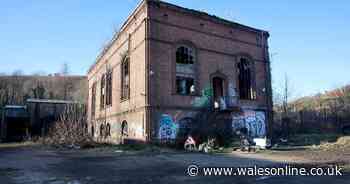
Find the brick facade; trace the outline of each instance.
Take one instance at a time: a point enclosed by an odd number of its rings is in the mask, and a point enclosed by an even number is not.
[[[212,107],[217,102],[220,110],[223,102],[231,104],[224,108],[230,111],[232,118],[232,127],[244,123],[259,136],[265,136],[271,114],[271,86],[267,40],[269,36],[267,32],[221,19],[204,13],[153,0],[144,0],[129,17],[119,32],[98,58],[96,62],[88,72],[89,94],[88,110],[90,126],[89,130],[94,132],[94,138],[119,143],[125,139],[145,141],[164,139],[173,139],[177,130],[181,127],[180,122],[186,123],[185,119],[192,119],[204,110]],[[238,64],[243,58],[250,63],[249,68],[249,93],[252,99],[241,99],[239,79]],[[101,108],[101,77],[108,71],[112,71],[112,104]],[[177,52],[180,47],[189,48],[191,55],[191,68],[183,70],[185,77],[178,77],[179,70],[185,65],[177,64]],[[122,83],[122,62],[129,57],[129,98],[121,100]],[[96,85],[95,102],[92,103],[92,92],[94,83]],[[178,91],[184,90],[186,84],[190,84],[186,90],[191,90],[190,95]],[[184,81],[187,71],[190,71],[190,80]],[[93,117],[91,104],[95,105],[95,112]],[[104,133],[110,126],[110,135]],[[122,129],[126,130],[125,123],[127,121],[127,131],[123,134]],[[219,85],[213,84],[213,80],[217,80]]]

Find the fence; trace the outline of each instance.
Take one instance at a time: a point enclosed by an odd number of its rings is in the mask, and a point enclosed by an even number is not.
[[[319,111],[305,110],[297,112],[288,112],[287,116],[279,112],[275,112],[274,117],[274,124],[273,126],[275,134],[282,135],[290,134],[307,133],[339,133],[343,132],[344,127],[350,126],[350,111],[332,111],[323,109]]]

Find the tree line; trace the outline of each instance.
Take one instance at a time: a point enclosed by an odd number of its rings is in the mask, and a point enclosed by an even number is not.
[[[290,134],[303,133],[338,133],[348,131],[350,130],[350,85],[343,86],[336,89],[317,94],[312,96],[302,97],[295,100],[290,100],[293,92],[292,88],[290,87],[290,83],[286,75],[283,85],[279,91],[279,93],[275,91],[274,112],[274,130],[277,134],[281,134],[284,136],[289,136]]]
[[[87,100],[87,81],[85,76],[73,76],[63,72],[59,74],[43,76],[37,75],[24,75],[20,72],[16,71],[9,75],[0,75],[0,108],[6,105],[24,105],[26,100],[30,98],[47,99],[68,100],[72,100],[80,102],[85,104]]]

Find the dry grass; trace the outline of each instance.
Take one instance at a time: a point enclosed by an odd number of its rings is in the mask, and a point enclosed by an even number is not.
[[[319,146],[320,149],[325,150],[350,150],[350,136],[342,136],[344,137],[339,137],[336,142],[332,143],[326,142],[328,143],[324,143]]]

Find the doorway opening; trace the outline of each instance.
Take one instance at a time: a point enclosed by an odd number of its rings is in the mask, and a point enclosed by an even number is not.
[[[213,81],[213,96],[215,101],[219,101],[224,95],[224,79],[220,77],[214,77],[212,83]]]
[[[216,77],[218,76],[214,77],[213,76],[212,83],[213,91],[213,95],[214,109],[225,108],[226,108],[225,102],[224,91],[224,82],[225,80],[221,77]]]

